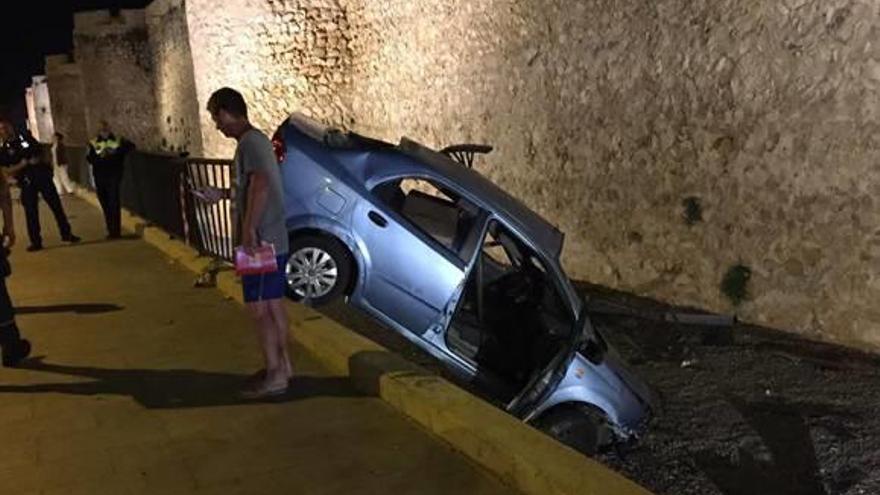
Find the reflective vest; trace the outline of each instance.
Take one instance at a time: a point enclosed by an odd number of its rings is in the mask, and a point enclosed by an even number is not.
[[[114,153],[120,148],[122,144],[121,140],[115,137],[110,137],[105,139],[97,138],[90,140],[91,145],[99,156],[103,156]]]

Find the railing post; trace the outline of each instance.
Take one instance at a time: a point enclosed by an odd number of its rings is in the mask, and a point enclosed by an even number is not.
[[[232,162],[227,160],[196,158],[189,158],[184,163],[183,195],[187,196],[186,200],[191,201],[185,209],[193,213],[198,238],[197,247],[200,253],[209,255],[218,259],[231,262],[234,255],[234,182],[232,178]],[[190,197],[188,188],[190,184],[195,187],[211,187],[219,189],[222,193],[221,200],[217,203],[211,205],[196,197]],[[189,221],[184,226],[189,232]]]

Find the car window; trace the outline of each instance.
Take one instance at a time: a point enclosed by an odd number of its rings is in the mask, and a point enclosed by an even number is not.
[[[511,244],[503,240],[506,233],[497,228],[498,224],[493,222],[487,232],[482,245],[482,253],[503,268],[513,268],[515,254],[507,252],[510,248]]]
[[[475,227],[474,222],[477,215],[477,209],[467,201],[448,189],[431,181],[419,178],[403,178],[381,184],[374,189],[376,196],[405,219],[415,228],[432,238],[444,247],[459,255],[468,233]]]
[[[499,293],[517,300],[524,298],[528,300],[551,334],[566,334],[572,329],[573,318],[563,296],[554,280],[554,273],[538,255],[512,231],[493,219],[488,226],[481,248],[482,276],[487,291],[491,292],[493,287],[504,287]],[[520,295],[520,290],[526,291]]]

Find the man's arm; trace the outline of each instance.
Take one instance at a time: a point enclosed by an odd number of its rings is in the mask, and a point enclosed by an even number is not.
[[[0,210],[2,210],[2,215],[4,224],[2,234],[7,239],[6,243],[6,247],[11,247],[15,242],[15,238],[14,223],[12,209],[12,203],[9,185],[6,177],[2,174],[0,174]]]
[[[65,167],[68,165],[67,161],[67,153],[64,145],[60,143],[56,145],[55,153],[55,157],[56,165],[60,167]]]
[[[256,222],[262,216],[267,204],[269,191],[267,174],[264,170],[257,168],[251,173],[247,195],[247,202],[242,224],[242,243],[244,247],[249,248],[257,247],[256,226]]]
[[[13,177],[17,175],[26,168],[31,165],[39,164],[41,160],[41,155],[45,150],[42,144],[37,141],[31,135],[26,133],[22,136],[23,142],[22,146],[24,157],[17,163],[6,168],[5,173],[6,177]]]
[[[4,178],[14,176],[18,174],[28,166],[34,164],[38,162],[38,160],[34,158],[25,158],[20,161],[14,165],[9,166],[4,168],[3,172]],[[8,183],[6,187],[8,188]]]
[[[96,165],[95,164],[98,158],[98,156],[94,146],[90,145],[89,146],[88,152],[86,157],[86,161],[92,165]]]

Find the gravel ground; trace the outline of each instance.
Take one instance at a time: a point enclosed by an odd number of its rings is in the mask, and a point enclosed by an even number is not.
[[[831,345],[805,341],[777,331],[742,325],[727,329],[687,326],[619,316],[594,316],[594,321],[659,397],[659,408],[646,436],[630,451],[602,453],[600,460],[660,495],[758,495],[833,495],[880,494],[880,357],[859,353]],[[392,332],[356,312],[341,305],[324,309],[326,314],[398,353],[453,380],[437,362]],[[641,309],[663,309],[658,303],[583,285],[581,291]],[[479,394],[466,384],[457,383]]]

